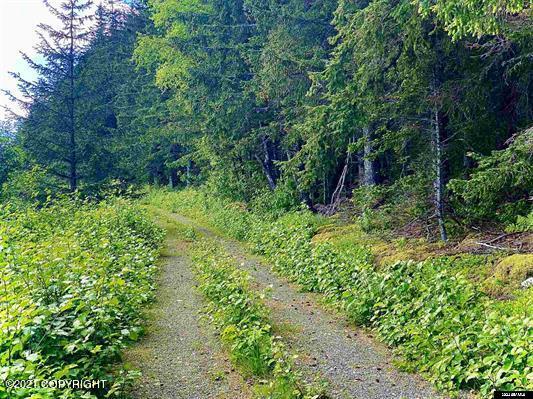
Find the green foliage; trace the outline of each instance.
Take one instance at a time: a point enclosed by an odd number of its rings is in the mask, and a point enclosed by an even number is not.
[[[446,389],[473,388],[480,391],[483,397],[491,395],[494,389],[509,390],[530,388],[528,359],[531,348],[531,319],[519,317],[506,317],[491,309],[491,305],[461,273],[454,271],[452,262],[445,259],[420,263],[401,262],[378,274],[368,288],[374,297],[368,310],[371,315],[368,323],[375,327],[384,341],[397,347],[410,366],[428,374],[437,385]],[[501,366],[512,355],[512,367]],[[356,298],[357,304],[361,298]]]
[[[274,190],[265,190],[259,193],[250,201],[249,206],[253,213],[267,219],[274,219],[279,217],[288,212],[296,210],[303,205],[297,201],[297,196],[295,187],[288,182],[281,182]]]
[[[533,186],[533,129],[529,128],[518,136],[505,150],[493,151],[491,155],[483,157],[472,154],[478,163],[477,168],[473,170],[468,180],[458,179],[450,181],[449,186],[455,204],[454,208],[470,222],[489,221],[495,219],[500,222],[508,224],[515,222],[518,215],[524,216],[531,210],[530,197]]]
[[[137,339],[141,331],[140,307],[151,299],[154,282],[155,263],[162,234],[137,207],[124,200],[115,200],[94,204],[74,199],[59,199],[38,209],[30,207],[16,210],[7,203],[0,207],[0,330],[0,379],[90,379],[107,380],[105,389],[85,390],[11,389],[2,384],[0,388],[0,397],[19,398],[35,397],[50,398],[77,398],[122,397],[125,383],[131,380],[129,371],[113,371],[113,363],[119,361],[121,351],[127,344]]]
[[[513,30],[528,29],[528,18],[531,18],[531,13],[527,1],[519,0],[508,0],[504,1],[492,0],[487,1],[473,0],[433,1],[423,0],[419,2],[419,9],[422,15],[427,16],[434,16],[439,22],[443,23],[446,30],[455,40],[465,37],[479,37],[487,35],[495,35],[500,34],[507,35],[511,35]]]
[[[208,301],[207,312],[219,331],[223,342],[229,350],[232,360],[245,374],[266,380],[256,386],[256,397],[267,399],[289,399],[318,397],[300,385],[299,378],[288,358],[287,350],[279,339],[273,336],[267,310],[260,297],[250,286],[250,276],[233,265],[234,261],[226,254],[222,248],[209,241],[204,241],[196,244],[192,254],[196,273],[200,283],[199,288]]]
[[[358,188],[354,190],[352,199],[358,218],[358,225],[359,223],[365,232],[388,232],[413,220],[427,217],[429,209],[429,205],[427,200],[429,196],[427,179],[422,176],[416,176],[414,175],[398,179],[393,185],[377,185]]]
[[[10,121],[0,120],[0,188],[7,179],[9,175],[21,169],[26,159],[25,155],[15,134],[16,128],[16,124]]]
[[[52,187],[56,187],[58,181],[50,176],[46,170],[39,166],[34,166],[30,169],[26,170],[19,170],[10,174],[7,180],[3,185],[0,193],[3,200],[22,206],[33,203],[33,204],[45,202],[52,193]]]
[[[211,0],[179,2],[171,0],[150,1],[152,20],[157,30],[140,38],[134,56],[138,65],[153,72],[157,86],[169,92],[165,102],[169,104],[169,116],[163,116],[161,125],[158,129],[164,130],[171,146],[177,146],[184,149],[171,160],[188,159],[201,172],[200,179],[206,180],[214,192],[237,199],[249,198],[256,188],[265,183],[258,164],[251,156],[252,143],[246,135],[250,126],[253,101],[243,90],[243,86],[250,76],[249,67],[243,58],[242,47],[250,36],[253,25],[249,23],[242,1],[224,2]],[[253,120],[252,127],[258,123]]]
[[[510,224],[506,228],[506,232],[510,233],[517,232],[528,232],[533,231],[533,210],[525,216],[518,215],[515,223]]]
[[[102,1],[96,12],[96,25],[93,29],[93,39],[81,62],[77,66],[81,86],[79,90],[85,94],[79,103],[80,123],[85,131],[80,141],[80,171],[83,191],[93,194],[99,191],[99,186],[106,186],[115,181],[145,183],[150,175],[150,164],[151,149],[157,142],[152,134],[161,100],[160,93],[153,82],[153,77],[145,71],[136,69],[131,59],[136,44],[137,36],[152,28],[146,14],[146,10],[134,9],[118,4],[113,0]]]
[[[79,127],[84,123],[86,127],[90,121],[81,117],[81,108],[78,103],[84,89],[78,69],[82,55],[87,48],[88,37],[92,34],[87,22],[92,18],[88,14],[92,2],[85,0],[73,0],[56,6],[45,2],[47,9],[60,25],[42,23],[37,26],[37,43],[34,47],[39,61],[33,60],[23,52],[23,58],[36,75],[35,79],[28,81],[17,72],[11,75],[18,80],[21,98],[11,95],[11,99],[18,102],[28,113],[20,118],[22,122],[18,133],[23,137],[22,144],[41,165],[46,165],[49,171],[66,182],[71,191],[76,191],[81,162],[86,165],[89,157],[77,158],[81,153],[90,152],[91,145],[84,129]]]
[[[157,118],[165,115],[161,94],[153,82],[153,77],[144,70],[136,70],[131,59],[138,34],[150,29],[145,10],[123,5],[113,4],[113,0],[103,0],[94,13],[85,8],[75,13],[80,15],[76,20],[80,23],[90,17],[95,23],[85,27],[86,32],[82,34],[80,25],[75,27],[74,32],[79,31],[75,39],[74,64],[72,74],[66,62],[70,57],[63,56],[68,53],[62,40],[56,43],[45,34],[40,50],[47,66],[29,62],[41,75],[38,85],[22,81],[22,86],[31,87],[23,91],[28,109],[27,117],[21,119],[16,132],[17,143],[26,153],[29,160],[43,167],[52,178],[48,187],[52,193],[64,191],[67,185],[76,182],[75,186],[86,193],[94,194],[113,180],[120,180],[124,182],[146,182],[149,176],[159,174],[156,166],[151,163],[152,148],[160,144],[160,137],[154,133]],[[68,37],[67,32],[57,33],[57,37]],[[161,152],[168,157],[168,148]]]

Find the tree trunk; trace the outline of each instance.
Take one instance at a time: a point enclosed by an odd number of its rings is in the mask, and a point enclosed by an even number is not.
[[[270,166],[267,162],[263,162],[257,155],[256,158],[258,160],[262,167],[264,173],[267,179],[268,184],[270,189],[273,190],[276,188],[276,183],[273,172],[270,168]]]
[[[188,187],[190,184],[190,180],[191,168],[192,162],[189,158],[186,168],[186,186]]]
[[[277,173],[275,169],[274,163],[271,155],[271,151],[269,145],[267,137],[262,137],[262,144],[264,155],[263,161],[256,153],[256,158],[261,165],[264,173],[267,179],[268,184],[270,189],[273,190],[276,188]]]
[[[373,149],[372,144],[372,129],[369,125],[363,128],[364,147],[363,150],[363,175],[362,186],[372,186],[376,184],[375,177],[375,166],[374,162],[371,158],[372,153]]]
[[[441,241],[447,241],[447,233],[444,221],[444,205],[443,201],[444,193],[443,158],[443,123],[440,106],[440,98],[441,83],[440,79],[443,75],[443,69],[440,60],[444,58],[441,50],[440,35],[432,35],[432,43],[436,53],[436,59],[433,66],[432,75],[430,79],[430,90],[433,101],[433,107],[431,110],[431,142],[433,157],[432,163],[433,173],[433,198],[435,214],[437,220]]]
[[[69,132],[70,160],[69,181],[70,191],[72,192],[76,191],[78,182],[77,171],[76,135],[75,130],[76,129],[75,122],[75,88],[74,65],[75,61],[74,36],[74,5],[71,6],[70,25],[69,73],[70,94],[69,103]]]
[[[348,171],[350,160],[350,155],[348,152],[347,158],[336,187],[331,197],[330,203],[327,209],[327,214],[330,215],[335,212],[337,207],[341,200],[342,193],[345,185],[346,177]]]
[[[444,219],[443,192],[443,152],[441,136],[441,123],[439,111],[439,107],[435,104],[433,111],[432,126],[432,140],[431,140],[433,152],[433,171],[434,177],[433,181],[434,201],[435,213],[438,223],[440,236],[443,241],[447,241],[447,234]],[[437,93],[435,89],[433,93],[436,99]]]
[[[364,178],[364,156],[363,151],[358,151],[356,156],[357,164],[357,171],[359,186],[363,186]]]

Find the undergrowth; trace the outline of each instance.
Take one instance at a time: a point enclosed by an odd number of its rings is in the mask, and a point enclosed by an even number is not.
[[[220,332],[221,339],[229,351],[232,361],[245,376],[259,378],[262,382],[255,385],[256,397],[266,399],[318,399],[321,394],[314,388],[301,383],[298,373],[294,369],[287,351],[281,341],[273,335],[267,307],[262,303],[261,296],[250,287],[250,277],[248,273],[235,267],[234,262],[220,247],[212,242],[204,240],[195,245],[192,252],[196,275],[199,281],[199,289],[208,300],[207,313]]]
[[[0,383],[0,398],[89,398],[122,397],[124,388],[135,374],[113,366],[120,358],[121,351],[128,343],[137,339],[141,330],[140,307],[151,298],[156,268],[155,264],[163,232],[153,225],[138,207],[125,200],[111,200],[96,204],[74,199],[62,199],[36,209],[31,207],[16,209],[7,205],[0,207],[0,382],[11,380],[106,380],[105,387],[96,389],[9,388],[8,384]]]
[[[276,271],[301,285],[306,290],[322,293],[329,302],[342,309],[354,323],[372,328],[377,331],[381,340],[394,347],[404,360],[405,367],[421,372],[440,388],[454,393],[461,389],[472,389],[488,399],[494,390],[533,389],[533,323],[531,317],[532,296],[530,290],[520,293],[519,300],[502,305],[486,296],[468,277],[470,262],[480,262],[473,258],[441,257],[420,262],[401,261],[376,269],[369,249],[363,245],[345,245],[340,248],[326,241],[313,243],[311,239],[323,221],[308,211],[291,212],[275,220],[265,221],[241,205],[229,204],[200,192],[188,190],[179,193],[153,192],[150,200],[205,223],[225,234],[252,244],[256,251],[272,262]]]

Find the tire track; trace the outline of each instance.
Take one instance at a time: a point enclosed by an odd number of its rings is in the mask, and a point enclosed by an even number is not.
[[[199,313],[204,305],[201,296],[195,290],[196,283],[189,258],[183,255],[187,250],[181,241],[169,233],[162,261],[157,292],[157,300],[149,310],[147,334],[139,343],[125,352],[125,361],[141,371],[142,375],[133,388],[131,394],[136,399],[245,399],[250,397],[247,386],[238,373],[233,370],[229,361],[220,347],[215,332],[207,322],[201,322]]]

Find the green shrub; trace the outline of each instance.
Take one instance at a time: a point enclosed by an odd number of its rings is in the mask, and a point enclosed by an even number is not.
[[[289,181],[280,181],[274,190],[265,190],[262,192],[257,194],[250,202],[250,207],[254,214],[259,215],[264,219],[273,220],[285,214],[285,213],[298,210],[301,204],[298,200],[298,198],[294,184]]]
[[[525,216],[518,215],[515,222],[509,225],[505,229],[507,233],[522,232],[529,232],[533,231],[533,210]]]
[[[428,200],[430,195],[427,189],[431,183],[425,178],[418,175],[411,175],[399,179],[393,184],[388,186],[384,185],[377,185],[360,187],[354,190],[352,199],[357,215],[357,220],[362,229],[367,232],[377,232],[381,233],[388,232],[396,227],[401,226],[416,218],[421,218],[428,214],[431,206]]]
[[[0,397],[19,398],[35,397],[44,398],[75,398],[114,397],[121,393],[121,384],[130,380],[127,374],[113,375],[112,364],[120,359],[120,353],[124,346],[137,338],[141,330],[139,308],[152,297],[156,259],[162,232],[153,225],[137,207],[126,201],[116,200],[95,204],[75,200],[63,199],[38,209],[28,208],[15,210],[6,205],[0,208],[0,330],[0,380],[53,379],[107,379],[106,389],[87,391],[40,389],[35,388],[10,390],[0,383]]]
[[[12,205],[23,206],[28,202],[36,202],[41,203],[45,202],[52,192],[51,187],[56,187],[60,184],[57,179],[51,177],[45,169],[39,166],[33,166],[31,169],[13,172],[8,176],[7,180],[2,186],[0,191],[1,197],[5,202],[9,201]]]

